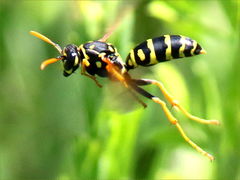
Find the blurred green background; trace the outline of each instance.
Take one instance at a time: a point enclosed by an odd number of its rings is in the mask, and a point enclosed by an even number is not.
[[[43,179],[69,180],[74,179],[234,179],[240,179],[240,113],[239,94],[240,90],[239,27],[240,16],[239,9],[239,1],[231,0],[187,1],[189,0],[153,1],[142,0],[136,1],[28,1],[1,1],[0,12],[0,123],[0,180],[26,179],[30,180]],[[40,71],[39,66],[42,61],[49,58],[58,56],[57,51],[48,44],[32,36],[28,32],[32,30],[38,31],[63,47],[67,44],[72,43],[79,45],[90,40],[95,40],[102,37],[107,28],[111,26],[124,9],[128,9],[119,26],[108,40],[116,46],[124,59],[131,48],[146,39],[166,34],[181,34],[192,38],[198,41],[208,53],[204,55],[159,64],[149,68],[140,68],[131,72],[134,77],[155,79],[163,82],[167,88],[182,105],[195,115],[208,119],[217,119],[221,122],[220,126],[198,124],[189,120],[179,113],[172,111],[179,120],[189,137],[204,149],[215,156],[216,160],[211,162],[188,145],[182,138],[175,127],[168,122],[160,106],[146,99],[142,99],[148,104],[148,108],[144,109],[139,105],[135,106],[128,105],[127,98],[121,100],[125,93],[114,95],[114,90],[110,88],[108,79],[99,79],[105,88],[100,89],[88,78],[81,76],[78,72],[68,78],[63,77],[61,63],[48,66],[45,71]],[[162,98],[160,91],[155,87],[147,87],[146,89]],[[114,102],[122,101],[116,108],[112,108]]]

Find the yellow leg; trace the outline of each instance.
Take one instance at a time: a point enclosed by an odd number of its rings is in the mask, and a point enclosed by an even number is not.
[[[176,107],[180,109],[184,115],[188,117],[190,119],[198,122],[204,124],[211,124],[218,125],[219,123],[219,121],[215,120],[207,120],[194,116],[191,114],[180,105],[177,100],[174,99],[166,89],[162,83],[155,80],[143,79],[142,80],[144,81],[149,83],[147,84],[153,84],[159,87],[165,97],[173,107]]]
[[[210,159],[211,161],[214,160],[214,157],[210,154],[205,151],[196,144],[187,136],[182,128],[175,117],[172,115],[170,111],[167,107],[165,102],[161,100],[157,97],[152,97],[152,100],[156,103],[160,104],[164,112],[171,124],[175,125],[183,138],[187,142],[195,149],[203,155]]]

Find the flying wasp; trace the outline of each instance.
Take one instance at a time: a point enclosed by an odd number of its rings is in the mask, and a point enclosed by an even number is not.
[[[94,41],[90,41],[79,46],[72,44],[68,45],[62,49],[59,45],[50,40],[50,39],[39,33],[34,31],[30,31],[30,34],[50,44],[56,48],[60,55],[55,58],[48,59],[42,62],[40,68],[42,70],[47,66],[58,61],[62,61],[63,65],[63,76],[69,76],[79,68],[80,68],[81,74],[90,78],[95,82],[97,86],[102,87],[102,86],[97,80],[95,75],[108,78],[112,81],[117,81],[130,91],[134,98],[145,107],[148,107],[143,101],[138,98],[138,94],[143,96],[153,101],[161,106],[167,118],[171,124],[175,125],[181,135],[192,147],[211,160],[215,159],[212,155],[205,151],[196,144],[187,136],[176,118],[172,114],[164,101],[148,92],[141,87],[147,85],[156,85],[161,91],[166,99],[172,106],[177,108],[188,118],[203,124],[219,124],[218,120],[207,120],[194,116],[184,109],[172,95],[167,91],[162,83],[158,81],[149,79],[134,79],[128,72],[138,66],[150,66],[173,59],[188,57],[201,54],[205,54],[206,52],[196,41],[184,36],[178,35],[166,35],[147,40],[141,43],[131,50],[126,59],[125,64],[116,48],[111,44],[106,42],[111,33],[105,34],[101,39]]]

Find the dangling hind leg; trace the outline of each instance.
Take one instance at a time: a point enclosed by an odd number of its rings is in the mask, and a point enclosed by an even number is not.
[[[147,104],[146,104],[140,99],[139,98],[135,93],[135,92],[132,91],[132,89],[129,89],[129,91],[133,98],[145,108],[147,108]]]
[[[166,89],[162,83],[155,80],[145,79],[133,79],[133,82],[140,86],[153,84],[154,85],[158,86],[160,90],[161,90],[163,94],[170,104],[174,107],[176,107],[182,111],[182,113],[190,119],[198,122],[204,124],[213,124],[218,125],[219,123],[219,121],[215,120],[206,120],[195,116],[191,114],[180,105],[176,99],[175,100]]]
[[[137,86],[138,85],[131,84],[131,88],[133,89],[140,94],[150,99],[161,106],[170,123],[176,126],[181,135],[184,139],[187,142],[195,149],[202,154],[211,160],[211,161],[215,159],[214,158],[212,155],[205,151],[196,144],[187,136],[177,120],[172,114],[168,108],[167,109],[166,103],[159,98],[155,96],[152,95],[143,89]]]

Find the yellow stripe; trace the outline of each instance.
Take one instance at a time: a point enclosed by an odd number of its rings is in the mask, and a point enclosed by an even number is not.
[[[82,61],[82,63],[88,67],[90,66],[90,64],[88,60],[84,58]]]
[[[194,39],[193,42],[193,47],[191,51],[191,54],[194,55],[194,50],[196,49],[197,43]]]
[[[184,53],[185,45],[186,47],[186,42],[185,38],[187,37],[183,36],[180,35],[181,37],[180,41],[181,45],[181,47],[179,49],[179,57],[185,57]]]
[[[145,59],[145,55],[142,49],[138,49],[137,54],[141,61],[144,61]]]
[[[150,63],[148,64],[157,64],[158,62],[156,58],[156,55],[153,43],[152,39],[148,39],[147,42],[147,46],[150,50]]]
[[[133,66],[133,64],[131,60],[129,59],[127,63],[129,66]]]
[[[114,48],[113,50],[112,46],[108,46],[108,49],[112,52],[114,52]]]
[[[82,50],[83,53],[85,58],[89,56],[86,55],[86,53],[85,49],[82,44],[79,48],[81,50]]]
[[[165,39],[165,44],[167,45],[166,54],[166,60],[168,60],[172,59],[171,52],[171,44],[170,35],[164,35]]]
[[[135,67],[137,66],[134,55],[134,53],[133,48],[130,52],[130,60],[129,58],[128,63],[131,67],[131,64]],[[130,61],[131,63],[129,63]]]
[[[89,66],[90,66],[89,60],[88,62],[89,57],[86,53],[85,49],[84,48],[82,44],[79,48],[80,49],[81,49],[84,55],[84,60],[83,58],[82,63],[88,67]]]

